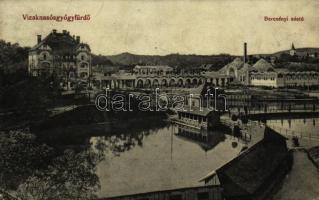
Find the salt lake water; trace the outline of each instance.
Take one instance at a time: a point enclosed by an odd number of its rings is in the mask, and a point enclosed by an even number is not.
[[[205,149],[198,143],[176,135],[172,131],[172,125],[166,127],[151,131],[148,135],[143,137],[142,141],[142,145],[136,145],[129,150],[114,154],[113,150],[105,152],[105,160],[100,163],[97,167],[97,174],[99,177],[101,185],[101,190],[97,193],[101,197],[105,197],[130,194],[170,189],[203,185],[199,180],[213,170],[218,168],[238,155],[243,145],[239,143],[237,146],[232,143],[238,140],[227,136],[215,146],[209,150]],[[100,136],[91,138],[91,142],[95,144],[99,141],[103,140],[109,144],[115,142],[109,142],[113,139]],[[116,141],[125,145],[125,141]]]

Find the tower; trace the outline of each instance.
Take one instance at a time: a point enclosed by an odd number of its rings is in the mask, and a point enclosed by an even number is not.
[[[296,55],[296,50],[294,44],[295,43],[292,43],[290,51],[290,55],[292,56]]]

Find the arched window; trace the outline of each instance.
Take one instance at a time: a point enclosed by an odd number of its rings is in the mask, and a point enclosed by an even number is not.
[[[45,52],[43,55],[43,59],[46,60],[47,58],[47,56]]]

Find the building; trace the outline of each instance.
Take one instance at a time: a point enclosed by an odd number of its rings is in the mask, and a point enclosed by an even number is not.
[[[253,68],[248,64],[247,47],[247,43],[244,43],[244,54],[242,58],[238,57],[236,58],[231,62],[223,67],[219,70],[218,71],[205,73],[205,76],[208,82],[212,83],[212,85],[217,86],[226,86],[231,83],[236,84],[249,85],[249,72],[253,70]]]
[[[191,71],[176,71],[171,67],[165,65],[163,66],[141,66],[137,65],[133,70],[134,74],[136,77],[136,88],[154,88],[158,87],[162,88],[183,87],[189,88],[192,87],[196,87],[204,83],[205,79],[199,72]]]
[[[310,87],[319,85],[319,73],[314,71],[294,72],[290,71],[286,69],[279,68],[275,68],[265,60],[261,59],[253,65],[254,70],[252,70],[249,74],[250,83],[248,84],[251,86],[263,86],[276,88],[280,88],[287,87],[285,88],[304,87]]]
[[[71,36],[69,32],[65,30],[60,33],[55,29],[43,39],[41,35],[37,35],[37,44],[29,50],[28,65],[28,69],[29,73],[33,76],[48,76],[53,74],[68,80],[84,79],[88,79],[90,74],[91,62],[91,51],[89,45],[80,41],[80,36]]]
[[[221,186],[224,199],[229,200],[262,200],[269,199],[269,195],[271,195],[274,188],[280,183],[292,166],[292,156],[288,150],[286,143],[286,138],[281,135],[270,128],[266,127],[263,140],[262,140],[243,152],[238,156],[220,168],[210,173],[200,181],[204,181],[206,185],[219,185]]]
[[[293,43],[292,42],[291,48],[289,52],[291,56],[295,56],[296,54],[296,50]]]
[[[211,86],[220,87],[226,87],[230,85],[238,85],[276,88],[291,87],[309,87],[319,86],[318,72],[311,71],[309,72],[294,72],[284,69],[275,67],[274,62],[271,63],[261,57],[255,64],[248,63],[247,48],[247,44],[244,42],[244,53],[242,57],[238,57],[217,71],[209,71],[203,70],[204,68],[188,70],[178,69],[165,65],[156,65],[152,66],[148,65],[144,66],[140,65],[136,65],[131,72],[119,72],[119,70],[114,72],[109,66],[105,69],[110,69],[109,72],[94,72],[93,80],[96,80],[98,88],[102,88],[106,87],[111,88],[137,88],[144,89],[165,88],[169,89],[176,88],[196,88],[206,83]],[[296,50],[292,44],[292,50]]]
[[[277,68],[272,64],[262,58],[258,60],[255,64],[251,65],[247,63],[247,46],[245,42],[244,47],[244,55],[242,60],[240,57],[235,58],[232,62],[226,65],[218,71],[204,73],[207,82],[211,83],[216,86],[225,86],[229,84],[234,84],[250,86],[259,86],[276,88],[280,88],[287,87],[285,88],[300,87],[314,87],[319,85],[319,73],[314,71],[293,72],[286,69],[281,68]],[[297,55],[298,53],[292,44],[291,54]]]
[[[124,89],[135,88],[136,78],[137,77],[133,74],[128,72],[126,72],[122,70],[118,70],[120,71],[110,74],[106,73],[94,73],[93,81],[93,86],[96,88],[100,88],[100,89],[104,88],[115,89]]]

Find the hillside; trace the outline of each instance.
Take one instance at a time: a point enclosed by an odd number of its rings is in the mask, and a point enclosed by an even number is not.
[[[306,53],[311,54],[312,54],[316,52],[318,52],[319,54],[319,48],[296,48],[296,51],[301,53],[308,54]],[[283,54],[289,54],[290,50],[282,50],[284,51],[279,51],[272,54],[270,54],[270,55],[278,57]]]
[[[319,73],[319,64],[317,63],[309,63],[293,62],[288,62],[284,63],[279,63],[275,66],[279,68],[284,68],[289,70],[290,71],[318,71]]]
[[[218,69],[231,61],[235,57],[230,55],[225,54],[215,55],[189,55],[171,54],[163,56],[155,55],[136,55],[128,53],[124,53],[110,56],[106,56],[110,61],[116,65],[132,66],[140,64],[141,65],[168,65],[174,67],[182,67],[186,68],[191,67],[198,67],[204,64],[212,64],[212,69]]]

